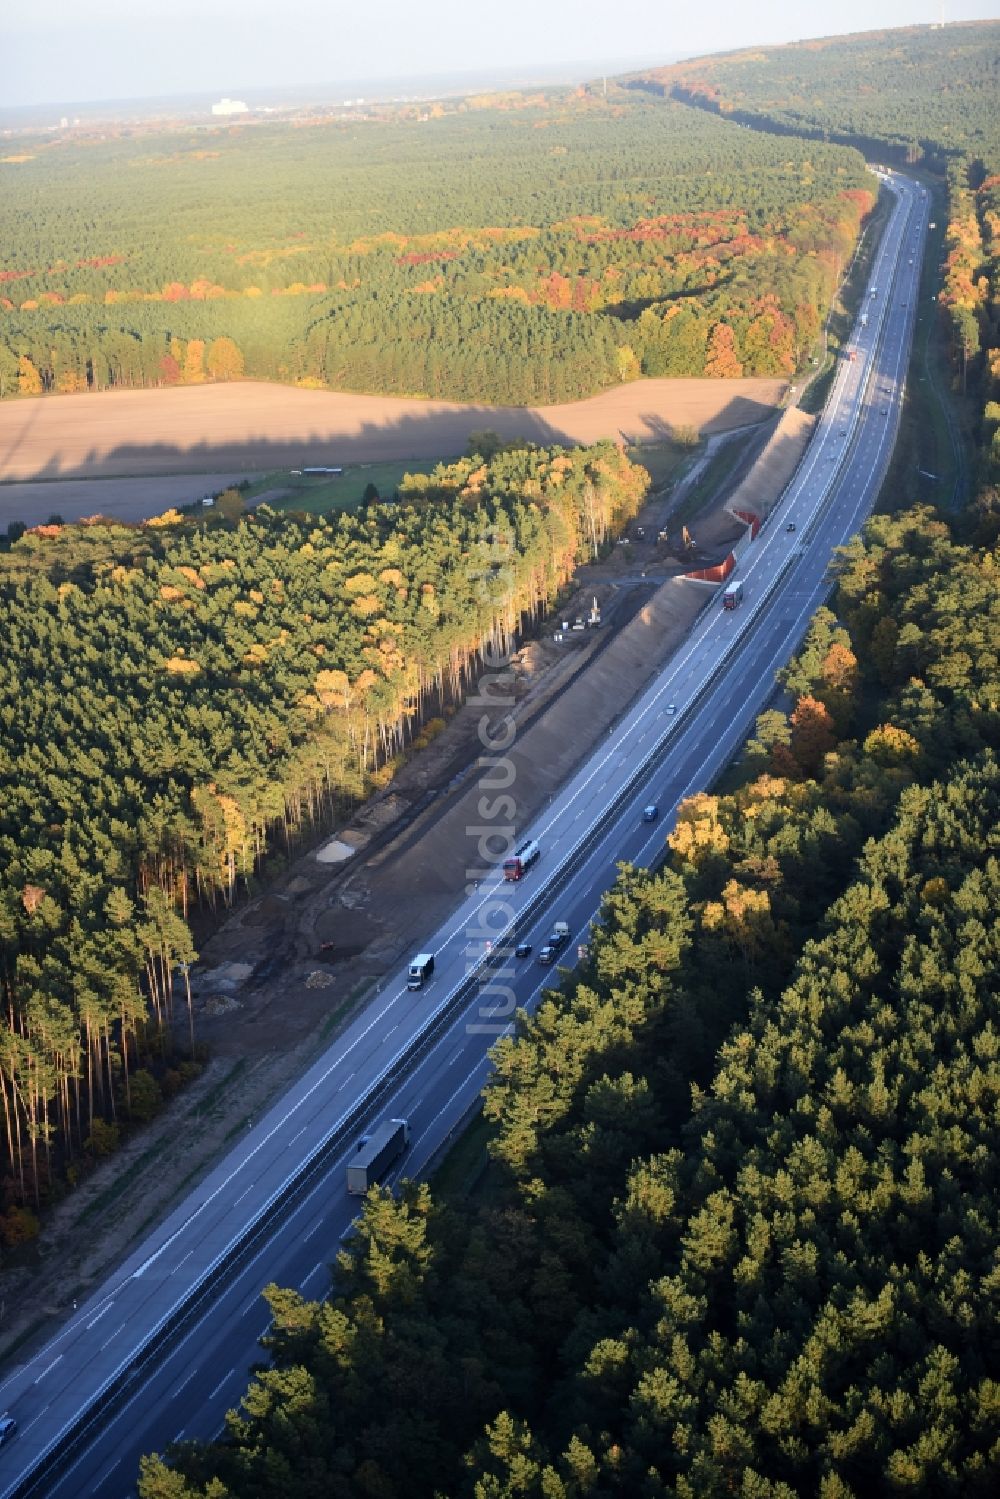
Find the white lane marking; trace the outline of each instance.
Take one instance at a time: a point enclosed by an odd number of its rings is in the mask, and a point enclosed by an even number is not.
[[[319,1272],[325,1268],[325,1263],[321,1261],[316,1264],[300,1282],[299,1289],[303,1289],[308,1282]]]
[[[108,1347],[109,1345],[125,1327],[127,1325],[127,1321],[122,1322],[101,1347],[101,1351]]]
[[[194,1367],[182,1382],[173,1391],[171,1398],[176,1399],[186,1387],[195,1377],[199,1371],[197,1367]]]
[[[303,1237],[302,1242],[304,1243],[309,1241],[319,1230],[322,1227],[324,1220],[321,1218],[316,1220],[312,1227],[310,1229]]]
[[[120,1465],[122,1459],[119,1459],[108,1468],[100,1476],[91,1490],[91,1494],[95,1495],[99,1494],[105,1482]]]
[[[54,1360],[52,1360],[33,1382],[34,1385],[39,1384],[46,1376],[62,1359],[64,1355],[60,1353]]]
[[[427,1135],[439,1119],[447,1112],[455,1098],[459,1096],[476,1074],[484,1068],[488,1068],[490,1064],[488,1055],[481,1055],[475,1065],[453,1092],[445,1104],[429,1122],[413,1145],[412,1150],[415,1151],[416,1147]],[[509,1023],[501,1034],[509,1034],[513,1027]]]
[[[114,1304],[113,1300],[109,1300],[93,1318],[91,1321],[86,1324],[86,1330],[89,1330],[95,1326],[97,1322],[111,1310]]]
[[[235,1368],[231,1368],[227,1372],[209,1394],[208,1399],[210,1401],[216,1397],[227,1383],[235,1374]]]
[[[194,1251],[192,1247],[182,1258],[174,1268],[171,1274],[175,1274],[193,1253]]]

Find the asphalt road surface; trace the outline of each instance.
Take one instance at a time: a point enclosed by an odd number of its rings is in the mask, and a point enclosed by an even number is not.
[[[420,945],[435,954],[435,974],[422,992],[407,991],[405,968],[390,978],[328,1051],[224,1160],[38,1354],[0,1382],[0,1405],[17,1418],[20,1433],[0,1454],[0,1495],[43,1493],[54,1499],[120,1499],[135,1492],[138,1458],[177,1439],[211,1437],[243,1391],[268,1319],[260,1289],[273,1280],[317,1298],[328,1290],[330,1265],[359,1208],[346,1191],[346,1163],[363,1128],[386,1116],[408,1118],[412,1142],[391,1175],[420,1176],[466,1117],[488,1075],[488,1048],[510,1023],[515,1004],[532,1008],[554,973],[535,960],[554,919],[568,922],[572,936],[562,958],[572,963],[621,858],[645,865],[656,859],[681,799],[708,784],[734,753],[773,692],[775,670],[791,656],[828,587],[831,552],[856,532],[875,499],[892,449],[910,346],[927,218],[927,197],[918,184],[889,178],[896,201],[865,296],[866,328],[859,324],[812,440],[779,506],[740,562],[745,602],[728,612],[712,590],[685,644],[523,836],[537,838],[543,856],[521,882],[504,884],[493,870],[469,881],[467,897],[443,928]],[[533,942],[534,953],[523,961],[504,956],[514,936]],[[653,801],[658,820],[643,823],[640,809]],[[231,1247],[245,1244],[236,1264]]]

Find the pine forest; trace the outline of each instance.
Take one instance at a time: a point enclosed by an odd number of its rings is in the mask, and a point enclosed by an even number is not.
[[[754,135],[689,109],[620,92],[617,102],[569,94],[507,110],[470,108],[438,117],[221,126],[111,139],[7,142],[0,173],[0,397],[251,378],[333,389],[521,405],[573,400],[637,376],[791,375],[816,335],[875,193],[860,153],[849,148]]]
[[[190,995],[176,991],[195,956],[187,919],[197,902],[223,907],[248,885],[270,848],[287,850],[301,833],[321,830],[384,775],[429,710],[458,699],[485,648],[503,645],[550,603],[595,542],[617,533],[639,508],[649,476],[610,444],[570,452],[525,449],[462,461],[404,482],[399,502],[326,519],[280,516],[263,509],[234,521],[166,515],[143,525],[42,526],[0,553],[0,596],[6,648],[0,660],[0,989],[3,999],[0,1051],[7,1240],[16,1241],[30,1231],[30,1215],[117,1142],[120,1123],[142,1121],[182,1082],[163,1030]]]
[[[939,287],[954,395],[964,400],[972,438],[968,501],[950,513],[906,505],[890,482],[878,513],[835,562],[835,590],[781,679],[790,706],[767,710],[725,788],[691,796],[668,836],[665,865],[655,872],[624,868],[605,901],[584,965],[552,986],[539,1009],[498,1046],[483,1106],[490,1164],[472,1194],[413,1184],[397,1196],[373,1190],[355,1239],[331,1258],[330,1300],[272,1286],[264,1363],[219,1442],[145,1460],[141,1499],[264,1499],[281,1494],[573,1499],[588,1495],[857,1499],[887,1494],[991,1496],[1000,1484],[1000,1363],[997,1352],[1000,892],[997,833],[1000,822],[1000,500],[995,435],[1000,415],[995,116],[982,107],[998,27],[888,34],[744,54],[642,76],[641,90],[696,94],[707,109],[751,116],[785,145],[792,129],[871,141],[887,156],[916,147],[939,174],[948,214]],[[890,60],[910,56],[904,88],[893,94]]]
[[[999,22],[978,22],[766,47],[642,71],[593,87],[310,120],[6,140],[0,168],[0,399],[248,378],[327,388],[511,403],[570,400],[642,375],[793,375],[814,343],[877,197],[865,157],[922,174],[938,204],[940,261],[925,268],[924,337],[909,376],[908,411],[932,409],[918,385],[939,360],[957,471],[950,504],[915,503],[907,426],[876,513],[831,563],[831,588],[735,765],[684,801],[652,870],[620,865],[585,949],[495,1046],[467,1180],[370,1189],[353,1232],[321,1249],[331,1277],[315,1298],[272,1284],[260,1363],[218,1441],[179,1443],[142,1461],[140,1499],[799,1499],[986,1499],[1000,1491],[1000,982],[1000,233]],[[502,447],[405,478],[394,501],[323,517],[228,504],[139,524],[44,525],[0,543],[0,946],[3,1240],[11,1246],[37,1233],[39,1216],[200,1066],[188,988],[196,915],[222,915],[282,860],[388,779],[426,718],[460,701],[485,652],[541,622],[582,561],[610,545],[643,506],[650,476],[612,441],[574,450]]]

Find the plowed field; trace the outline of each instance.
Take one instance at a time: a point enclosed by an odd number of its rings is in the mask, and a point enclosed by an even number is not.
[[[541,443],[588,443],[602,437],[648,440],[664,436],[675,425],[689,424],[709,433],[764,419],[778,403],[786,385],[778,379],[636,381],[574,404],[537,408],[491,407],[305,390],[251,382],[154,390],[120,390],[94,395],[68,395],[9,402],[0,406],[0,479],[8,481],[106,478],[269,470],[276,467],[451,456],[464,451],[470,431],[489,427],[505,437],[523,436]]]

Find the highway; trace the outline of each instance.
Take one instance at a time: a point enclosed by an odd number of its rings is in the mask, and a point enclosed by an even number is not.
[[[656,858],[680,800],[707,785],[734,753],[773,692],[775,670],[791,656],[828,589],[832,551],[856,533],[876,498],[895,438],[916,307],[929,201],[919,184],[885,174],[896,200],[863,301],[868,324],[854,329],[855,359],[843,358],[808,449],[779,506],[739,563],[746,601],[735,611],[722,611],[718,592],[711,592],[688,640],[532,825],[518,832],[541,843],[542,858],[520,883],[506,884],[485,868],[445,926],[420,945],[435,954],[434,977],[422,992],[407,991],[405,968],[388,978],[327,1052],[31,1360],[0,1380],[0,1405],[18,1420],[19,1434],[0,1454],[0,1496],[42,1493],[55,1499],[119,1499],[135,1493],[138,1456],[179,1439],[214,1435],[243,1390],[268,1318],[260,1289],[273,1280],[317,1298],[328,1289],[328,1267],[359,1208],[346,1192],[345,1164],[362,1129],[386,1115],[409,1119],[412,1144],[394,1174],[419,1177],[473,1105],[488,1073],[488,1049],[510,1023],[515,1005],[532,1008],[555,971],[506,956],[514,936],[540,946],[555,919],[570,923],[570,962],[623,858],[644,865]],[[657,822],[643,823],[640,808],[650,800],[660,807]],[[476,829],[469,842],[469,866],[476,864]]]

